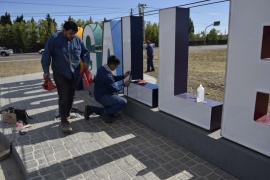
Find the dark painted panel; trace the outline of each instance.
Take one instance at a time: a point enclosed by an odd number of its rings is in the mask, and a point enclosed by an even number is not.
[[[143,40],[142,21],[142,16],[133,16],[129,17],[131,18],[131,63],[132,79],[143,79]]]
[[[188,70],[188,56],[189,36],[189,9],[187,8],[176,8],[176,19],[180,21],[176,23],[176,34],[175,36],[177,40],[175,43],[175,55],[176,59],[175,60],[175,72],[174,76],[175,81],[174,88],[174,95],[182,94],[187,92],[187,88]],[[173,45],[172,43],[172,47],[173,49]]]

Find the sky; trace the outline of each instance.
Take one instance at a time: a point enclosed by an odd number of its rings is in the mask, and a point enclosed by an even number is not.
[[[145,13],[144,20],[153,23],[159,23],[159,17],[158,13],[160,9],[178,6],[190,8],[190,16],[193,22],[196,34],[206,30],[205,29],[208,25],[207,33],[213,28],[217,29],[220,33],[224,34],[228,33],[229,9],[229,1],[206,5],[198,7],[192,7],[195,6],[217,2],[225,0],[114,0],[96,0],[98,1],[84,0],[77,1],[71,0],[59,1],[53,0],[40,1],[34,0],[0,0],[0,16],[4,15],[6,12],[10,14],[12,22],[18,16],[23,15],[25,20],[29,20],[33,17],[36,22],[40,19],[45,19],[46,15],[50,14],[51,18],[55,19],[59,27],[64,21],[68,19],[69,15],[76,20],[80,19],[87,20],[91,17],[93,21],[103,21],[105,17],[107,20],[112,19],[118,20],[121,17],[129,16],[132,8],[133,15],[138,15],[139,11],[138,8],[138,4],[144,4],[144,11]],[[209,26],[216,21],[220,21],[220,26]],[[201,2],[194,4],[189,3]],[[191,5],[184,5],[189,4]]]

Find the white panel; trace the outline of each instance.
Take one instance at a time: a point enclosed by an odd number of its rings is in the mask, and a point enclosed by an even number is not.
[[[222,123],[222,135],[227,138],[260,152],[270,156],[270,140],[269,136],[270,132],[270,126],[269,126],[255,122],[253,118],[254,116],[256,93],[258,91],[268,93],[270,93],[270,85],[269,81],[270,73],[270,61],[260,60],[263,32],[263,26],[270,25],[270,13],[269,9],[270,5],[270,0],[262,0],[258,1],[250,0],[239,0],[235,1],[231,1],[231,5],[229,30],[228,59],[227,64],[226,81],[224,105]]]
[[[111,27],[111,23],[109,22],[105,22],[103,26],[103,48],[102,52],[103,50],[102,57],[102,65],[106,64],[107,63],[108,55],[107,57],[108,50],[110,51],[110,55],[114,55],[114,51],[112,37]]]
[[[97,58],[96,53],[90,53],[90,59],[92,62],[92,67],[91,72],[93,77],[96,75],[97,71]]]
[[[160,29],[159,32],[159,85],[159,107],[161,102],[165,100],[166,102],[167,96],[166,98],[167,93],[173,93],[174,85],[174,69],[175,49],[174,44],[175,46],[175,19],[176,13],[175,9],[165,9],[160,11],[159,22]],[[163,88],[160,87],[165,87]]]
[[[123,72],[125,73],[127,71],[131,70],[131,26],[130,17],[126,17],[122,18],[122,29],[123,51]],[[129,77],[128,77],[124,80],[128,80]]]
[[[125,95],[134,99],[136,99],[137,95],[137,85],[135,86],[132,82],[128,87],[124,89],[124,93]]]
[[[90,38],[91,46],[92,46],[96,44],[95,42],[94,33],[90,25],[86,25],[84,28],[83,35],[83,41],[86,46],[86,40],[89,35]],[[92,62],[92,67],[91,71],[92,75],[96,75],[97,70],[96,57],[96,53],[90,52],[90,59]]]
[[[95,41],[94,34],[90,25],[86,25],[84,28],[83,33],[83,41],[86,46],[86,40],[87,36],[89,36],[91,41],[91,45],[95,45],[96,44]]]
[[[137,99],[138,99],[142,102],[150,106],[152,106],[153,97],[152,93],[153,95],[153,89],[146,88],[142,86],[138,85],[137,90]]]
[[[153,89],[147,88],[143,86],[133,83],[132,82],[128,88],[125,88],[125,94],[127,94],[127,96],[132,98],[147,105],[152,106],[153,104],[153,98],[152,100],[153,94]],[[128,93],[127,91],[128,89]]]
[[[176,51],[175,47],[176,35],[176,22],[181,23],[181,22],[176,21],[180,18],[176,19],[176,8],[171,8],[167,9],[160,10],[160,16],[159,29],[160,27],[159,36],[160,47],[159,70],[159,103],[158,105],[159,109],[194,124],[209,130],[211,122],[211,112],[212,108],[204,104],[200,104],[193,102],[188,99],[181,98],[174,95],[174,78],[175,60],[180,57],[175,57]]]

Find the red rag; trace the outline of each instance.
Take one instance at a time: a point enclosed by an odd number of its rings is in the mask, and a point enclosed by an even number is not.
[[[56,87],[52,82],[50,78],[46,79],[42,85],[42,87],[46,90],[50,91],[56,88]]]

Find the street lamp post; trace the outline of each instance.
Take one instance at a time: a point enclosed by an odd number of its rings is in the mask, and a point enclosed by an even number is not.
[[[204,46],[206,43],[206,29],[211,26],[213,25],[214,26],[219,26],[220,25],[220,21],[216,21],[212,24],[208,25],[205,29],[204,34],[205,32]]]

